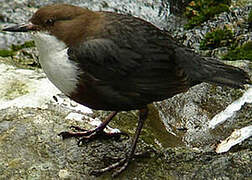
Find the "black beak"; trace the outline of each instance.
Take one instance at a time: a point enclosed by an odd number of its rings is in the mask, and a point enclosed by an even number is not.
[[[17,32],[25,32],[34,31],[38,30],[37,26],[33,24],[29,23],[31,24],[16,25],[11,27],[9,27],[2,29],[2,31]]]

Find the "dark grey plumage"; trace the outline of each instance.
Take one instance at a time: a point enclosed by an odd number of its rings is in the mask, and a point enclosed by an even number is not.
[[[215,83],[219,85],[225,85],[237,88],[241,88],[245,84],[250,82],[248,75],[241,69],[227,65],[215,59],[202,57],[188,48],[178,44],[174,39],[165,32],[147,22],[132,16],[103,12],[105,20],[104,29],[97,35],[85,41],[70,48],[68,52],[70,59],[78,63],[85,72],[81,78],[96,94],[98,98],[102,100],[104,107],[91,107],[95,109],[116,110],[116,111],[125,110],[139,109],[154,101],[159,101],[173,96],[179,93],[187,91],[190,87],[202,82]]]

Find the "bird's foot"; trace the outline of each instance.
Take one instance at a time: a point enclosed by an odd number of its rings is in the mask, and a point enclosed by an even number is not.
[[[79,145],[83,144],[81,143],[86,143],[92,141],[96,139],[102,138],[104,139],[113,138],[117,140],[120,139],[120,138],[122,135],[127,137],[128,138],[129,138],[128,134],[124,132],[105,132],[104,129],[94,128],[96,129],[88,130],[75,126],[71,126],[71,128],[75,131],[65,131],[60,133],[59,135],[64,139],[72,137],[79,137],[82,139],[79,139],[78,144]]]
[[[91,174],[97,176],[101,175],[101,174],[109,171],[114,170],[113,174],[112,175],[113,178],[117,176],[124,171],[127,167],[130,161],[130,158],[123,158],[119,160],[117,160],[119,161],[115,163],[108,166],[108,167],[96,170],[91,171]]]
[[[129,163],[132,159],[134,159],[141,158],[139,159],[146,158],[150,158],[152,153],[154,152],[153,149],[142,152],[133,154],[131,159],[129,156],[125,158],[111,157],[106,157],[109,161],[113,161],[116,162],[104,168],[96,170],[91,171],[91,175],[98,176],[99,176],[104,173],[107,172],[114,170],[114,172],[112,174],[113,179],[115,177],[116,177],[126,169]]]

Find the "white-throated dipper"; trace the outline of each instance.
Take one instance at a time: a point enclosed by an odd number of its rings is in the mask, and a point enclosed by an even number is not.
[[[113,111],[100,126],[92,130],[86,131],[79,128],[80,132],[64,132],[60,134],[65,138],[73,136],[77,136],[86,139],[97,137],[98,135],[105,136],[104,129],[113,117],[120,111],[139,110],[139,119],[137,128],[133,139],[131,151],[126,156],[115,163],[103,169],[94,171],[94,173],[99,173],[114,169],[117,169],[113,175],[117,175],[125,169],[134,155],[135,150],[138,138],[148,113],[147,104],[169,98],[179,93],[185,92],[191,87],[202,82],[215,83],[219,85],[225,85],[237,88],[242,88],[244,84],[251,83],[249,76],[242,70],[238,68],[230,66],[211,58],[205,58],[195,53],[190,49],[179,44],[166,32],[149,23],[144,20],[129,15],[125,15],[109,12],[94,12],[87,9],[71,5],[63,4],[57,4],[55,5],[50,5],[40,8],[32,17],[29,24],[11,27],[3,29],[4,31],[21,32],[31,32],[39,52],[39,61],[43,69],[50,81],[66,95],[77,102],[93,109]]]

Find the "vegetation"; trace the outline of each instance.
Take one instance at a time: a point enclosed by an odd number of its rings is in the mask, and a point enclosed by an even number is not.
[[[248,16],[248,20],[247,20],[250,28],[252,28],[252,10],[251,10]]]
[[[14,51],[13,50],[1,49],[0,50],[0,56],[2,57],[6,57],[13,56],[14,55]]]
[[[22,49],[27,48],[35,47],[35,42],[33,41],[26,41],[26,42],[20,45],[12,45],[11,48],[13,51],[17,51]]]
[[[185,26],[186,29],[190,29],[201,24],[203,22],[208,20],[216,15],[221,13],[223,12],[227,12],[229,11],[229,7],[231,4],[231,0],[193,0],[195,1],[191,1],[186,9],[185,14],[185,15],[189,20],[187,24]]]
[[[28,41],[20,45],[12,45],[10,49],[9,50],[5,49],[0,49],[0,55],[1,57],[5,57],[14,56],[16,52],[22,49],[26,48],[35,47],[35,45],[34,41]]]
[[[228,47],[229,51],[223,56],[222,55],[222,59],[227,60],[238,60],[243,59],[252,60],[252,41],[250,41],[246,43],[241,46],[237,47],[237,43],[234,36],[233,32],[231,30],[224,26],[224,28],[222,29],[216,29],[211,32],[206,33],[205,37],[200,43],[200,49],[203,50],[209,50],[214,49],[220,47]],[[251,28],[252,26],[252,9],[250,12],[247,20]]]
[[[224,55],[222,59],[229,60],[237,60],[244,59],[251,60],[252,62],[252,41],[250,41],[246,43],[241,46],[229,51],[226,55]]]
[[[230,46],[234,39],[234,37],[233,32],[229,29],[225,27],[226,28],[220,29],[215,29],[214,31],[206,33],[205,38],[201,41],[200,45],[200,49],[204,50],[218,48],[216,47]]]

